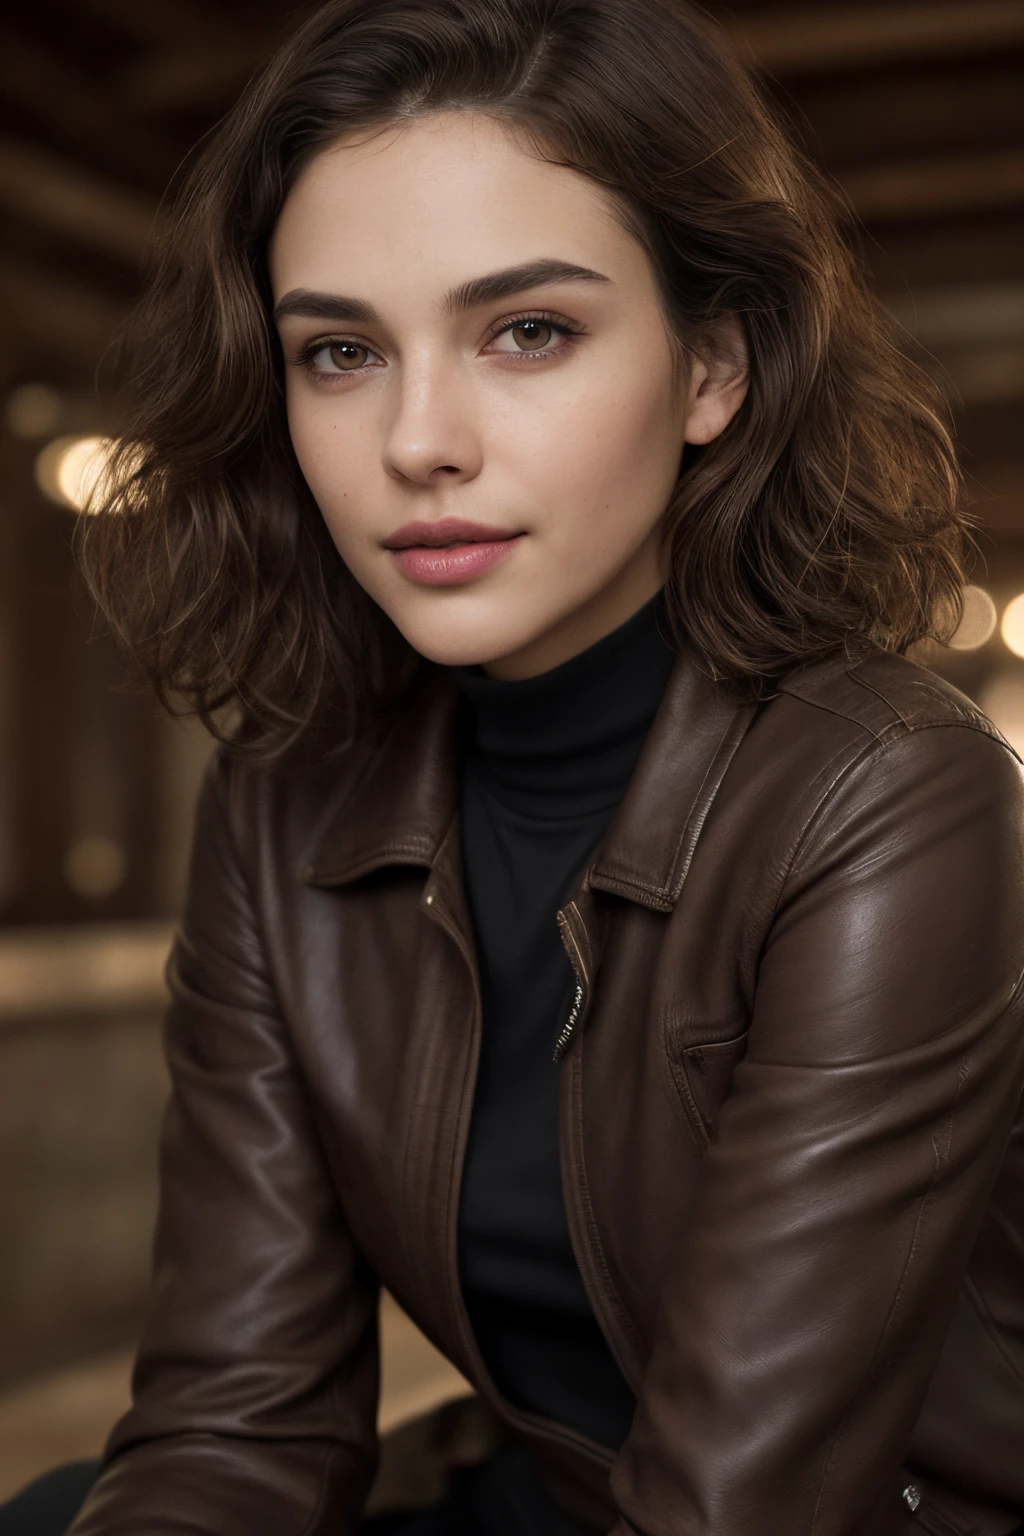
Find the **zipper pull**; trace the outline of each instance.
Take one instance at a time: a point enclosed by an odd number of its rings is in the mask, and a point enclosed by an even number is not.
[[[578,1018],[584,994],[583,986],[577,981],[574,999],[571,1010],[557,1038],[552,1061],[559,1063],[568,1047]]]
[[[588,996],[590,985],[587,961],[584,957],[584,947],[590,953],[590,943],[580,910],[575,900],[571,900],[565,910],[560,910],[556,915],[559,932],[570,961],[576,984],[574,997],[569,1015],[562,1027],[556,1040],[553,1061],[559,1063],[569,1047],[575,1027],[589,1005]]]

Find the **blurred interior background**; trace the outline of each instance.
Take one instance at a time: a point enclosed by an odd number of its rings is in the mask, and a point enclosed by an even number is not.
[[[194,796],[209,744],[195,723],[167,720],[129,678],[97,625],[71,558],[70,536],[97,441],[117,431],[116,409],[99,406],[95,371],[138,292],[144,254],[168,183],[184,158],[310,5],[293,0],[38,0],[5,10],[0,25],[0,1498],[54,1459],[96,1451],[126,1399],[130,1352],[145,1304],[155,1191],[155,1146],[165,1086],[158,1039],[164,958],[181,896]],[[756,59],[805,144],[847,190],[863,226],[863,243],[877,288],[906,327],[906,343],[944,378],[953,406],[983,553],[955,643],[922,658],[975,698],[1024,752],[1024,90],[1024,0],[815,0],[799,9],[770,0],[707,1]],[[384,1308],[386,1426],[464,1386],[388,1302]]]

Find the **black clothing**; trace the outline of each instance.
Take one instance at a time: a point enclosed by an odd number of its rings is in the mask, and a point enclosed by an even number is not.
[[[520,1536],[521,1532],[547,1528],[536,1525],[536,1505],[542,1494],[525,1448],[505,1444],[478,1466],[458,1473],[454,1492],[439,1505],[419,1511],[374,1517],[360,1523],[359,1536]],[[0,1505],[0,1536],[64,1536],[100,1470],[98,1460],[65,1465],[36,1480],[12,1500]],[[556,1523],[549,1527],[553,1536],[572,1536],[574,1526],[556,1512]],[[1024,1524],[1010,1535],[1024,1536]]]
[[[575,979],[554,918],[612,818],[633,771],[673,665],[663,592],[620,627],[565,664],[519,683],[489,679],[481,667],[450,668],[469,705],[461,794],[465,882],[474,922],[483,990],[483,1037],[460,1203],[459,1250],[463,1290],[483,1355],[499,1386],[514,1401],[618,1448],[628,1431],[636,1404],[595,1319],[571,1247],[564,1209],[558,1147],[558,1069],[552,1058],[555,1040],[569,1010]],[[510,1443],[461,1476],[455,1494],[430,1510],[363,1521],[360,1536],[583,1536],[583,1529],[553,1506],[524,1447]],[[99,1462],[58,1468],[0,1507],[0,1536],[63,1536],[99,1471]]]
[[[75,1518],[101,1468],[97,1459],[64,1464],[34,1480],[10,1500],[0,1504],[0,1536],[62,1536]]]
[[[558,1145],[558,1078],[552,1050],[574,993],[574,974],[555,921],[625,791],[673,665],[664,596],[661,591],[622,626],[564,664],[531,679],[509,682],[489,678],[479,666],[450,669],[473,711],[461,785],[464,875],[477,943],[483,996],[482,1046],[460,1202],[459,1229],[460,1270],[465,1299],[482,1353],[499,1387],[517,1405],[551,1417],[617,1449],[627,1434],[636,1404],[597,1324],[573,1255],[564,1208]]]
[[[552,1522],[547,1498],[525,1449],[515,1444],[503,1445],[477,1466],[456,1470],[453,1491],[438,1504],[421,1510],[372,1517],[360,1522],[359,1536],[523,1536],[523,1532],[543,1532],[552,1536],[575,1536],[579,1528],[556,1511]],[[9,1502],[0,1504],[0,1536],[64,1536],[99,1473],[99,1460],[65,1465],[34,1481]]]

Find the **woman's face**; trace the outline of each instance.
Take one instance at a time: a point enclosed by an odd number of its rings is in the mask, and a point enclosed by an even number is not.
[[[673,367],[673,351],[646,253],[616,220],[610,200],[586,177],[529,155],[505,127],[478,113],[446,112],[368,137],[344,140],[312,161],[286,200],[271,243],[270,270],[285,361],[288,416],[297,459],[346,566],[419,653],[442,664],[482,663],[493,676],[521,679],[556,666],[623,622],[662,585],[655,531],[675,485],[684,442],[705,442],[720,432],[743,398],[741,365]]]

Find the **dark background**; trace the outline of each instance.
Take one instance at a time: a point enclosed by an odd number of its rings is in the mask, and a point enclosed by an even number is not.
[[[95,370],[138,293],[143,256],[166,187],[190,149],[222,115],[247,79],[310,6],[255,0],[24,0],[0,17],[0,1385],[16,1396],[0,1400],[0,1494],[32,1460],[104,1432],[117,1395],[144,1300],[153,1204],[153,1147],[165,1087],[156,1036],[162,999],[160,968],[180,896],[195,788],[209,745],[196,725],[171,722],[131,683],[91,612],[70,555],[74,511],[41,491],[37,477],[63,440],[118,431],[98,402]],[[1024,583],[1024,0],[904,0],[791,5],[749,0],[718,8],[763,72],[804,144],[850,194],[876,287],[907,328],[907,341],[946,381],[981,532],[977,587],[958,647],[930,653],[928,662],[973,694],[1024,751],[1024,663],[1004,644],[997,621]],[[11,1425],[33,1420],[79,1426],[27,1453]]]

